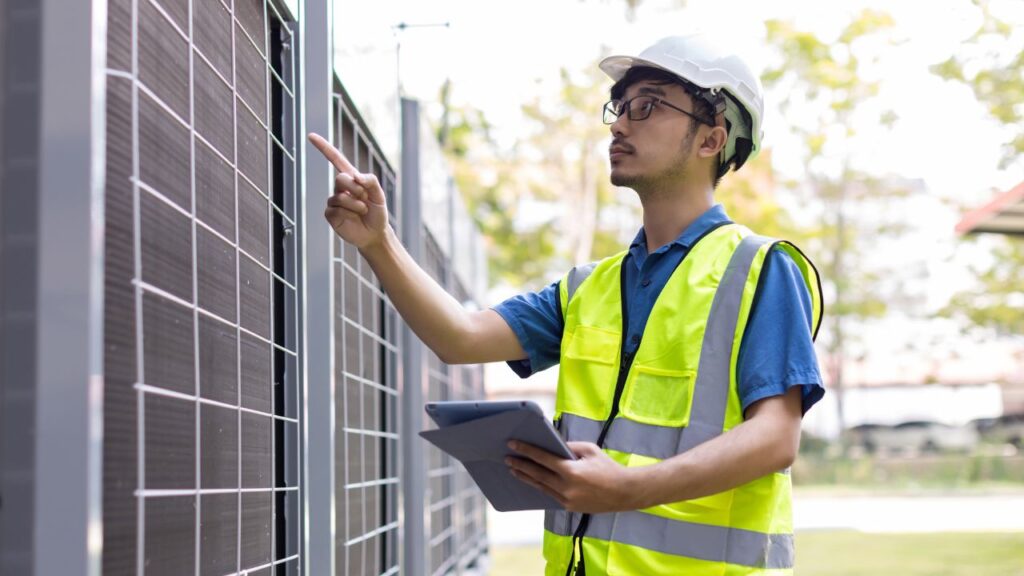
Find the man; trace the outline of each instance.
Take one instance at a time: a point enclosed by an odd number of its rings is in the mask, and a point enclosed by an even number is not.
[[[415,333],[447,363],[506,361],[522,377],[560,363],[555,422],[578,458],[571,462],[520,442],[510,445],[520,456],[507,462],[516,477],[556,498],[566,510],[546,513],[544,550],[548,575],[612,574],[774,575],[791,574],[794,558],[788,469],[798,452],[802,414],[824,394],[811,341],[821,320],[821,295],[815,268],[794,246],[755,235],[733,222],[713,200],[713,188],[730,169],[738,169],[759,150],[762,100],[760,83],[743,62],[698,35],[663,39],[636,57],[615,56],[600,63],[615,83],[603,114],[611,132],[611,182],[635,189],[643,206],[643,226],[628,251],[577,269],[543,290],[511,298],[491,310],[466,311],[411,260],[388,226],[384,196],[373,176],[360,174],[321,137],[310,138],[340,170],[325,216],[337,233],[362,251],[396,306]]]

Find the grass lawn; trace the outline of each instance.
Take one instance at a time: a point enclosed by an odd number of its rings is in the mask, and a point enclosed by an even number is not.
[[[800,576],[1024,576],[1024,533],[865,534],[850,531],[800,533],[797,537],[797,563],[795,573]],[[544,573],[540,546],[525,547],[498,547],[492,549],[492,569],[489,576],[526,576]]]
[[[888,574],[907,576],[1024,576],[1024,533],[948,533],[926,534],[868,534],[842,531],[801,533],[797,537],[797,573],[812,576],[862,576]]]

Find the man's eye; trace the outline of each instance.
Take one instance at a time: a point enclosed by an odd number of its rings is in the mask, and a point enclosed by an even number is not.
[[[646,114],[650,113],[655,103],[651,100],[645,100],[641,103],[640,108],[643,113]]]

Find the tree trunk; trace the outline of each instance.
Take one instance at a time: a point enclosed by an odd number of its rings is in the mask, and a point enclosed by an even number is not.
[[[585,142],[580,159],[580,193],[581,205],[576,208],[575,215],[579,220],[578,237],[573,261],[576,265],[588,263],[591,259],[597,220],[597,185],[590,144]],[[570,209],[570,214],[575,213]]]

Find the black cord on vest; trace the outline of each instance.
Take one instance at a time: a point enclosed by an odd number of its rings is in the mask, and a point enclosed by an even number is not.
[[[626,279],[625,257],[620,265],[620,299],[622,323],[621,363],[609,416],[605,421],[596,443],[599,448],[603,448],[605,438],[618,413],[618,406],[625,383],[626,378],[631,368],[634,355],[626,352],[625,334],[629,323]],[[585,576],[585,563],[582,540],[589,523],[591,514],[583,514],[579,525],[574,532],[572,539],[572,552],[565,576]],[[727,220],[710,227],[694,240],[690,248],[673,270],[672,275],[701,240],[720,227],[734,223]],[[575,572],[573,565],[576,558],[576,548],[579,544],[579,562]]]

